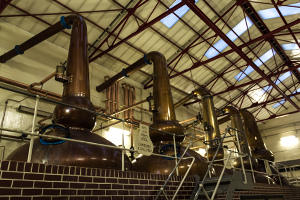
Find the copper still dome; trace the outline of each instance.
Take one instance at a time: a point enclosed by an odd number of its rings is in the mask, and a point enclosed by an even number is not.
[[[184,139],[183,134],[183,128],[176,119],[170,84],[168,76],[167,65],[165,57],[160,52],[150,52],[140,59],[116,75],[97,87],[97,91],[100,92],[108,87],[124,78],[124,74],[128,76],[134,72],[149,64],[153,64],[154,71],[153,88],[153,97],[154,103],[150,109],[153,113],[153,122],[149,127],[176,135],[175,141],[178,148],[177,152],[181,155],[186,147],[180,146],[180,142]],[[133,161],[133,170],[136,171],[169,175],[175,166],[175,161],[161,157],[150,155],[152,156],[142,156]],[[150,137],[154,145],[153,153],[160,153],[166,155],[174,155],[174,150],[172,146],[174,147],[173,136],[156,130],[150,129]],[[198,175],[202,177],[207,170],[206,160],[199,154],[194,151],[189,149],[183,157],[191,156],[195,157],[195,161],[189,174]],[[191,158],[190,160],[182,160],[178,168],[179,170],[179,175],[184,175],[191,162]]]
[[[116,146],[102,137],[89,131],[95,126],[96,117],[95,113],[77,109],[64,105],[57,104],[53,114],[53,127],[50,131],[46,132],[44,137],[35,139],[33,145],[32,158],[31,162],[49,164],[75,166],[101,168],[116,169],[121,170],[122,166],[122,151],[110,148],[97,146],[89,144],[79,143],[68,141],[54,141],[46,137],[46,135],[54,135],[63,137],[67,136],[74,139],[102,144]],[[64,83],[64,88],[62,102],[74,106],[91,111],[95,111],[94,107],[90,100],[89,71],[87,52],[87,32],[86,25],[83,19],[76,15],[71,15],[66,17],[62,17],[60,22],[59,22],[25,42],[19,46],[20,51],[24,51],[57,33],[65,28],[72,28],[71,39],[69,50],[66,72],[65,76],[61,73],[56,73],[56,78]],[[29,142],[14,151],[7,157],[8,160],[27,161]],[[11,51],[0,57],[6,60],[17,55],[15,51]],[[125,170],[131,170],[131,163],[125,154]]]

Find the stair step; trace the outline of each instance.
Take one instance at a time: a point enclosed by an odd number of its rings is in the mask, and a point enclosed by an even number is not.
[[[223,185],[219,185],[218,190],[217,188],[217,193],[226,193],[228,189],[229,185],[230,184],[225,184]],[[215,185],[213,186],[206,186],[206,187],[204,186],[205,191],[209,194],[212,194],[213,193],[215,189]],[[202,190],[200,194],[203,195],[204,195],[204,193]]]
[[[213,183],[217,183],[219,179],[219,177],[214,177],[210,178],[207,178],[204,183],[205,184]],[[223,178],[222,176],[221,182],[230,182],[232,180],[232,176],[224,176]]]

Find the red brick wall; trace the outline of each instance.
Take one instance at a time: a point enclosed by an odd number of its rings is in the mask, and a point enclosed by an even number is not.
[[[113,170],[64,166],[47,165],[43,164],[18,162],[12,161],[1,161],[0,200],[15,200],[19,199],[30,200],[37,200],[41,199],[46,200],[76,200],[127,200],[150,200],[154,199],[161,185],[163,185],[167,177],[166,175],[162,175],[154,174]],[[188,177],[184,183],[178,196],[178,199],[188,199],[194,187],[194,178]],[[173,195],[183,177],[180,176],[173,176],[168,184],[165,188],[168,195]]]
[[[0,161],[0,200],[17,200],[21,199],[28,200],[102,200],[153,200],[167,176],[163,175],[144,173],[132,172],[124,172],[116,170],[111,170],[64,166],[46,165],[42,164],[7,161]],[[255,189],[251,191],[241,191],[235,192],[234,200],[239,199],[240,195],[278,195],[283,194],[286,200],[300,200],[300,188],[289,186],[284,186],[260,184],[255,184]],[[185,181],[176,199],[189,199],[195,184],[193,177],[188,177]],[[183,177],[174,175],[169,182],[165,189],[168,195],[173,195]],[[225,194],[218,194],[216,199],[221,200],[225,199]],[[160,199],[165,199],[162,195]]]

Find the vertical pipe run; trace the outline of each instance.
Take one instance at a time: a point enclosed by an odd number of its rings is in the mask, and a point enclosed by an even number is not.
[[[242,183],[247,184],[247,179],[246,175],[245,170],[243,159],[243,157],[241,153],[242,152],[241,149],[240,143],[238,137],[239,139],[239,134],[237,130],[235,131],[236,133],[237,142],[238,146],[237,144],[240,153],[239,154],[241,161],[242,168],[244,176],[244,182]]]
[[[122,148],[125,148],[124,143],[124,120],[123,118],[122,125]],[[124,156],[124,150],[122,150],[122,171],[126,170],[125,169]]]
[[[40,100],[39,94],[38,96],[37,94],[36,99],[34,114],[32,124],[32,128],[31,132],[34,133],[36,120],[38,108],[39,98]],[[33,144],[34,140],[34,136],[32,134],[29,146],[29,150],[28,155],[27,162],[31,162],[32,154]]]
[[[173,140],[174,150],[175,164],[177,166],[177,153],[176,148],[175,134],[173,134]],[[177,167],[176,168],[176,175],[178,176],[179,175],[178,171],[178,167]]]

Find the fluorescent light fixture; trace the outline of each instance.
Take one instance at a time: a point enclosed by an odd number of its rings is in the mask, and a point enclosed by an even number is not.
[[[110,133],[114,133],[121,134],[123,133],[123,130],[118,128],[110,127],[109,130]],[[124,130],[124,135],[128,135],[126,136],[130,135],[130,132],[126,130]]]
[[[282,6],[278,7],[278,8],[283,16],[286,16],[298,14],[300,13],[300,8],[292,7],[289,6],[300,6],[300,3],[294,3],[296,4],[291,4],[287,6]],[[258,15],[264,20],[268,19],[279,18],[280,16],[276,9],[277,8],[272,8],[268,9],[257,11]]]
[[[298,139],[293,135],[289,136],[288,136],[280,138],[280,141],[283,145],[288,146],[295,144],[298,142]]]
[[[172,13],[168,15],[162,19],[160,20],[163,24],[169,28],[170,28],[180,19],[177,17],[183,17],[190,8],[186,5],[185,5],[181,7],[175,11],[174,12],[175,14]],[[181,0],[176,0],[169,8],[169,9],[175,6],[181,2]],[[195,2],[196,4],[198,0],[196,0]]]
[[[247,27],[250,28],[253,24],[249,17],[246,17],[233,28],[233,32],[232,30],[227,33],[226,35],[232,42],[234,41],[245,32],[247,31]],[[205,55],[207,58],[211,58],[214,57],[224,50],[228,45],[226,42],[221,39],[218,42],[213,45],[216,48],[211,47],[206,53]]]
[[[18,108],[18,111],[21,112],[29,114],[34,114],[34,108],[32,108],[20,105]],[[52,115],[52,113],[40,110],[38,110],[37,113],[37,115],[43,117],[47,117],[51,115]]]
[[[275,56],[276,52],[271,49],[268,51],[259,58],[261,59],[257,59],[254,63],[257,67],[261,67],[260,66],[271,58],[273,57],[273,52]],[[250,66],[247,67],[247,68],[243,70],[243,72],[238,73],[235,77],[236,80],[240,81],[244,78],[246,77],[246,73],[248,75],[255,70]]]
[[[288,116],[289,115],[284,115],[280,116],[276,117],[276,118],[280,118]]]

